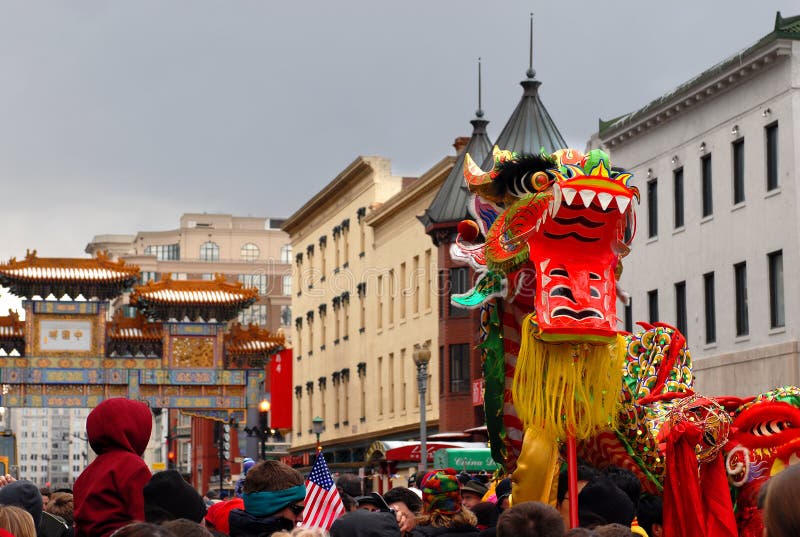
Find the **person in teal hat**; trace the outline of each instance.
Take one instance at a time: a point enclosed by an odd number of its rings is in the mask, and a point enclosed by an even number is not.
[[[242,499],[244,504],[244,510],[238,509],[231,510],[229,516],[230,537],[258,537],[282,530],[291,530],[302,521],[302,515],[305,505],[306,486],[302,475],[290,466],[275,460],[267,460],[256,464],[248,470],[243,485]]]

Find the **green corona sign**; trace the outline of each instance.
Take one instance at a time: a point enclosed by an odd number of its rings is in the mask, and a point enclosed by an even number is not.
[[[499,465],[491,458],[491,449],[448,448],[439,450],[434,453],[434,467],[439,468],[452,468],[457,471],[493,471],[497,469]]]

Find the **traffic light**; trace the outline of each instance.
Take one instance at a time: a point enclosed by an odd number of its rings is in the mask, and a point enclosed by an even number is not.
[[[167,455],[168,461],[168,469],[174,469],[175,467],[175,452],[170,450]]]
[[[222,429],[220,440],[220,444],[222,452],[221,457],[226,460],[230,460],[231,456],[230,449],[230,440],[231,436],[230,431],[231,427],[230,424],[224,423]]]

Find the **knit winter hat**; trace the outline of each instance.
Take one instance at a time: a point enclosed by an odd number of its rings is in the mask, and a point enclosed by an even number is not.
[[[426,475],[422,482],[423,508],[424,513],[429,514],[437,513],[444,514],[455,514],[461,511],[462,505],[462,501],[460,489],[460,483],[454,470],[448,469],[434,471]]]
[[[200,494],[175,470],[166,470],[154,474],[151,479],[144,487],[143,491],[145,511],[145,518],[148,522],[159,523],[163,521],[184,518],[196,522],[201,522],[206,513],[206,506]]]
[[[38,528],[41,522],[43,507],[42,497],[38,488],[32,483],[28,481],[16,481],[0,488],[0,504],[20,507],[32,515],[36,527]]]

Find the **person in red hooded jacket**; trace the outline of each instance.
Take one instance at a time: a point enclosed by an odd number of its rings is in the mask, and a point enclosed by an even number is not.
[[[123,398],[113,398],[104,401],[91,411],[87,419],[86,431],[90,445],[97,455],[76,480],[73,488],[75,537],[107,537],[116,530],[134,521],[145,521],[143,489],[151,478],[151,472],[142,457],[150,438],[152,427],[152,414],[150,408],[144,403]]]

